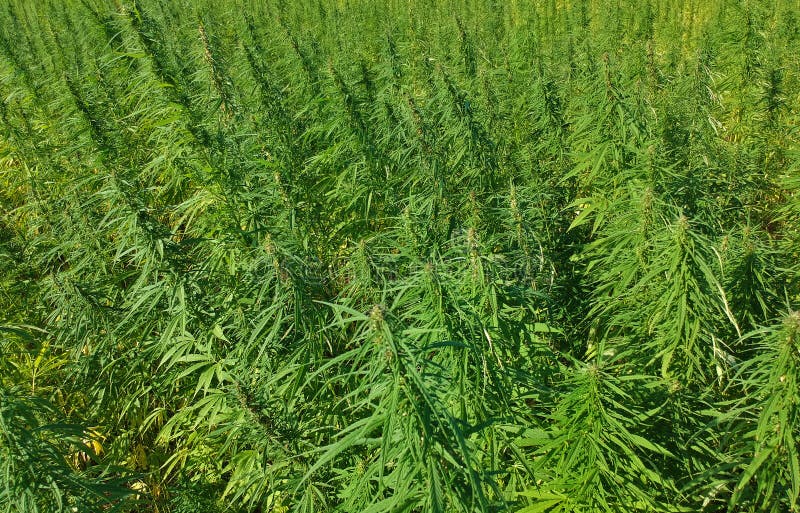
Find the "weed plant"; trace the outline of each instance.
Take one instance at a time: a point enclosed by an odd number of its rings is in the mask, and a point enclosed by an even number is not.
[[[0,4],[0,512],[449,512],[798,512],[800,508],[800,13],[794,0],[495,1],[413,0],[230,0],[7,0]]]

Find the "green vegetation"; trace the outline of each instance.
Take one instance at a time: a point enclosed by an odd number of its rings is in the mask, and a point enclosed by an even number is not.
[[[0,3],[0,512],[342,512],[799,512],[800,501],[800,13],[796,0],[457,1],[453,0],[7,0]]]

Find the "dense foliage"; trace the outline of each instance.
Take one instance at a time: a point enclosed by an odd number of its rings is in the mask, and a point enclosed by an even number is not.
[[[800,13],[796,0],[620,0],[614,1],[286,0],[5,0],[0,8],[0,509],[10,513],[71,511],[214,512],[777,512],[800,511],[800,40]]]

